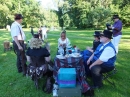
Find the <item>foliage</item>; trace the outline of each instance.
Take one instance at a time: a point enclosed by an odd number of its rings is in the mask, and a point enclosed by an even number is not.
[[[17,13],[21,13],[25,17],[23,22],[23,26],[26,27],[34,26],[35,27],[39,27],[42,25],[46,25],[50,27],[53,26],[59,27],[57,26],[70,28],[72,27],[75,27],[79,29],[84,29],[88,28],[101,29],[105,28],[105,25],[107,22],[112,23],[111,18],[113,14],[118,14],[120,17],[125,27],[130,26],[130,15],[129,11],[130,7],[130,0],[52,0],[58,8],[58,10],[49,9],[44,9],[40,1],[38,3],[38,0],[0,0],[0,27],[4,27],[8,24],[9,26],[14,20],[14,14]]]
[[[107,22],[111,23],[112,22],[111,19],[113,14],[119,14],[123,22],[124,26],[128,26],[130,22],[129,21],[130,13],[129,15],[130,1],[128,0],[64,0],[64,2],[60,8],[62,8],[62,12],[60,18],[62,18],[64,23],[65,28],[66,27],[70,26],[71,27],[77,26],[75,27],[83,29],[88,28],[95,28],[97,29],[102,28],[102,30]],[[60,25],[60,22],[59,23]]]

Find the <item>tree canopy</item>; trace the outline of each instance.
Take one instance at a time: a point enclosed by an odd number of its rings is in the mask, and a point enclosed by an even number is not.
[[[11,24],[14,20],[14,14],[17,13],[21,13],[24,17],[23,27],[29,27],[31,26],[38,27],[42,25],[53,26],[67,27],[68,28],[75,27],[80,29],[93,28],[99,29],[100,28],[104,27],[106,23],[111,23],[112,21],[111,19],[113,14],[118,14],[123,22],[123,25],[127,27],[128,26],[130,25],[130,14],[129,10],[130,6],[130,0],[53,0],[58,6],[58,10],[46,9],[43,8],[40,1],[39,2],[36,0],[0,0],[0,27],[4,27],[7,25],[11,25]]]

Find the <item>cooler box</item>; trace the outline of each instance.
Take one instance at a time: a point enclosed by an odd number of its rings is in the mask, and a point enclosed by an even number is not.
[[[81,97],[81,85],[79,84],[77,84],[75,88],[60,88],[60,86],[57,92],[58,94],[58,97]]]
[[[76,87],[76,69],[74,68],[60,68],[58,72],[58,81],[59,87]]]

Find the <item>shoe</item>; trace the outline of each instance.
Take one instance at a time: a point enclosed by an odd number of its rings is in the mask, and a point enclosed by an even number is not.
[[[58,97],[57,90],[58,89],[53,89],[53,97]]]
[[[90,96],[94,96],[94,89],[91,88],[88,90],[84,93],[83,92],[84,97],[88,96],[92,97]]]
[[[53,89],[56,89],[57,91],[58,87],[58,84],[56,83],[54,84],[53,85]]]

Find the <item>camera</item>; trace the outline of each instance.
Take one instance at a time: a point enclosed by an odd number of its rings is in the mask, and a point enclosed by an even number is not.
[[[112,29],[108,27],[112,26],[108,23],[106,24],[107,30],[111,30]]]

